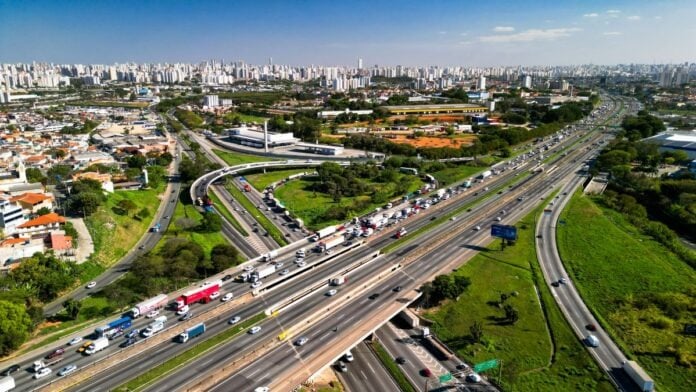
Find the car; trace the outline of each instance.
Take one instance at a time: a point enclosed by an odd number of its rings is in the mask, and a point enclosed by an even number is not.
[[[186,305],[184,306],[178,310],[177,310],[176,314],[181,316],[189,312],[190,308],[189,305]]]
[[[220,280],[224,281],[227,281],[233,278],[234,277],[230,274],[226,275]]]
[[[306,262],[302,261],[298,263],[297,262],[298,267],[302,267],[306,266]]]
[[[111,340],[115,339],[124,335],[124,334],[123,330],[119,330],[121,329],[118,330],[112,334],[109,338]]]
[[[3,371],[1,375],[4,376],[8,376],[17,371],[20,370],[21,366],[16,364],[14,365],[12,365]]]
[[[254,271],[255,267],[251,266],[252,265],[248,265],[243,268],[243,270],[247,272],[251,272]]]
[[[429,368],[424,368],[421,370],[421,374],[425,377],[428,378],[432,377],[433,373],[432,372]]]
[[[136,328],[133,329],[124,335],[126,339],[130,339],[136,337],[140,332],[140,330]]]
[[[176,199],[172,199],[171,198],[170,203],[175,203]]]
[[[328,250],[324,253],[327,255],[333,254],[332,253],[332,251],[330,250]]]
[[[193,313],[189,311],[189,312],[186,313],[182,315],[179,319],[179,321],[185,321],[191,319],[193,317]]]
[[[255,326],[251,328],[248,331],[249,334],[256,334],[261,331],[261,326]]]
[[[402,365],[407,363],[407,360],[403,357],[398,357],[395,359],[397,363],[398,364]]]
[[[119,347],[124,348],[128,347],[133,344],[137,341],[137,338],[133,337],[128,339],[127,339],[122,343],[119,346]]]
[[[91,346],[93,342],[89,341],[86,341],[80,348],[79,347],[77,351],[81,353],[82,352],[83,352],[90,346]]]
[[[165,215],[163,219],[169,219],[170,216],[169,215]]]
[[[72,364],[65,367],[58,372],[58,376],[60,377],[68,375],[76,371],[77,369],[77,365],[73,364]]]
[[[456,216],[452,216],[450,219],[450,221],[456,221],[457,217]]]
[[[353,362],[354,358],[354,357],[350,351],[349,351],[344,354],[344,360],[347,362]]]
[[[83,338],[78,336],[71,339],[68,343],[69,346],[75,345],[81,342]]]
[[[402,286],[399,285],[399,286],[394,287],[393,291],[395,292],[399,292],[402,291]]]
[[[590,331],[596,331],[597,329],[596,325],[591,323],[586,325],[586,329]]]
[[[469,368],[469,366],[467,364],[463,363],[459,363],[456,367],[457,370],[465,370]]]
[[[328,291],[324,294],[327,296],[334,296],[337,292],[337,290],[336,289],[332,289]]]
[[[88,283],[86,287],[87,289],[91,289],[95,287],[98,284],[94,281],[93,281],[89,283]]]
[[[301,337],[295,341],[295,345],[300,346],[302,346],[307,343],[308,339],[308,338],[303,336]]]
[[[242,320],[240,316],[236,316],[230,319],[229,318],[228,324],[235,324]]]
[[[503,219],[500,217],[496,217],[495,220],[499,222]]]
[[[158,316],[159,314],[159,310],[152,310],[146,314],[146,318],[154,318]],[[183,314],[182,312],[181,314]]]
[[[481,376],[476,373],[471,373],[466,376],[466,381],[473,383],[477,383],[481,381]]]
[[[253,288],[257,288],[259,287],[263,284],[261,280],[254,282],[251,286],[252,290]]]
[[[348,370],[347,366],[342,362],[338,362],[336,365],[339,371],[342,372],[347,372]]]
[[[284,263],[282,262],[278,262],[274,265],[276,265],[276,270],[281,268],[282,266],[283,268]]]
[[[218,291],[211,293],[209,297],[211,299],[209,300],[214,300],[220,297],[220,292]]]
[[[221,299],[222,302],[226,302],[232,299],[233,297],[233,293],[231,292],[229,292],[225,294]]]
[[[559,279],[559,283],[562,284],[566,284],[567,282],[566,278],[562,277]]]
[[[46,367],[44,367],[35,372],[33,378],[38,379],[46,376],[50,374],[52,371],[50,368]]]
[[[254,392],[270,392],[270,389],[268,387],[262,386],[263,387],[258,387],[254,389]]]
[[[380,296],[380,293],[375,293],[371,295],[370,294],[369,299],[374,300]]]
[[[560,285],[558,281],[555,281],[550,284],[554,287],[559,287],[559,285]]]
[[[283,276],[288,274],[289,272],[289,270],[287,269],[283,269],[285,270],[280,271],[279,275]]]
[[[480,231],[481,229],[481,227],[479,226],[475,226],[474,229],[476,231]]]

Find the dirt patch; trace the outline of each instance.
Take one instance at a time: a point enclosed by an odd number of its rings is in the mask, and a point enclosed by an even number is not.
[[[334,388],[341,391],[345,390],[340,382],[331,366],[326,366],[321,372],[314,374],[309,382],[303,384],[307,391],[316,391],[322,388]]]
[[[476,137],[472,135],[466,135],[452,138],[446,137],[428,137],[408,138],[404,136],[396,136],[396,138],[390,138],[389,140],[395,143],[408,144],[418,148],[440,148],[445,147],[458,148],[462,146],[467,146],[472,144]]]

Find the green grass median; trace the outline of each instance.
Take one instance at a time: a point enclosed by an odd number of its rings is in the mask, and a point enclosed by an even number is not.
[[[397,384],[402,392],[416,392],[416,389],[411,384],[403,372],[395,361],[379,342],[374,341],[369,343],[385,367]]]
[[[181,366],[214,348],[219,345],[224,344],[245,331],[250,327],[266,318],[265,314],[261,313],[250,318],[231,328],[217,334],[209,339],[205,340],[159,365],[116,388],[115,391],[133,391],[140,390],[169,373],[175,370]],[[171,343],[174,344],[182,344],[180,343]]]
[[[264,215],[262,211],[259,211],[258,206],[254,206],[250,200],[244,195],[244,193],[233,184],[229,184],[225,186],[232,195],[247,211],[259,224],[264,229],[268,232],[271,237],[281,246],[287,245],[288,242],[280,230]]]
[[[209,188],[208,195],[213,201],[216,211],[222,215],[240,234],[244,236],[248,236],[248,233],[243,229],[241,225],[234,217],[231,213],[225,206],[222,202],[220,196],[218,196],[212,188]]]

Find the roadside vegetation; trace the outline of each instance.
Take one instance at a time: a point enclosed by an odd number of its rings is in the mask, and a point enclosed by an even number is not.
[[[376,341],[368,343],[372,348],[391,376],[397,384],[402,392],[415,392],[418,390],[412,386],[408,379],[394,359],[389,354],[380,343]]]
[[[271,161],[276,159],[266,157],[244,154],[235,152],[231,152],[214,149],[213,152],[226,162],[230,166],[251,163]]]
[[[244,176],[251,185],[260,192],[266,189],[270,184],[285,180],[288,176],[303,173],[311,173],[316,171],[310,167],[306,169],[297,169],[279,170],[269,171],[266,173],[249,174]]]
[[[273,224],[269,218],[265,216],[263,212],[260,212],[258,206],[255,206],[235,184],[229,182],[225,187],[236,201],[240,203],[242,206],[259,224],[268,234],[272,239],[282,246],[283,246],[289,243],[283,234],[277,226]]]
[[[364,214],[393,200],[413,192],[421,187],[422,182],[418,177],[401,173],[397,169],[389,168],[381,170],[373,163],[362,163],[344,167],[334,163],[326,162],[317,168],[317,176],[300,179],[291,181],[276,190],[275,195],[292,214],[302,219],[309,229],[313,230]]]
[[[426,312],[425,317],[434,321],[433,329],[438,336],[461,357],[473,365],[493,358],[503,360],[502,379],[498,379],[498,368],[487,374],[506,390],[517,391],[599,390],[613,391],[613,387],[606,378],[570,328],[556,304],[537,264],[534,243],[534,217],[542,211],[540,207],[517,223],[519,238],[516,243],[501,250],[500,240],[492,242],[466,264],[450,275],[452,283],[465,278],[471,283],[466,290],[455,295],[447,295],[438,307]],[[424,305],[435,305],[435,301],[428,301]]]
[[[577,193],[560,218],[566,223],[559,226],[558,238],[561,255],[570,275],[585,301],[629,357],[634,357],[654,380],[659,390],[676,391],[690,390],[696,375],[696,340],[685,332],[685,325],[696,324],[696,272],[684,260],[664,246],[651,234],[632,224],[629,212],[641,206],[631,205],[620,208],[626,216],[607,207],[607,199],[614,199],[614,194],[592,199]]]
[[[221,199],[213,189],[209,188],[208,192],[208,196],[212,200],[215,207],[215,211],[223,216],[240,234],[244,236],[248,236],[248,233],[243,229],[241,225],[234,217],[228,209],[222,203]]]

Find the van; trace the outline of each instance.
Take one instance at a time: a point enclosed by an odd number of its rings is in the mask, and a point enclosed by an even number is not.
[[[588,335],[586,339],[586,344],[590,347],[599,347],[599,341],[597,337],[593,335]]]
[[[156,323],[160,323],[164,324],[167,320],[167,317],[163,315],[158,317],[153,321]]]

